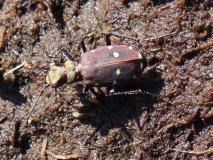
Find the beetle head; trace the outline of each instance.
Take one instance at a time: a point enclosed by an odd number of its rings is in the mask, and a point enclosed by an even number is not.
[[[64,64],[64,66],[60,66],[52,65],[50,68],[46,77],[46,81],[47,83],[55,86],[59,84],[61,81],[63,84],[62,80],[66,80],[68,84],[69,83],[72,83],[76,81],[77,80],[77,76],[76,67],[73,61],[69,60],[67,60]]]
[[[56,85],[58,84],[60,80],[64,78],[66,74],[66,68],[61,66],[52,65],[50,68],[46,77],[46,81],[47,83],[52,85]]]

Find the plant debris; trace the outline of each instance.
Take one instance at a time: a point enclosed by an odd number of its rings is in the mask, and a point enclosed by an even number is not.
[[[47,138],[45,138],[43,142],[42,147],[41,155],[43,156],[48,155],[56,159],[68,160],[71,159],[85,158],[89,155],[88,154],[82,153],[75,153],[68,155],[64,156],[66,155],[57,155],[47,149],[45,148],[47,148],[47,144],[48,144]]]

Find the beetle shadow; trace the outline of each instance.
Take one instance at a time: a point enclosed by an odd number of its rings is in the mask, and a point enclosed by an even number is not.
[[[4,80],[3,77],[2,72],[0,72],[0,96],[3,100],[7,100],[15,104],[16,105],[20,106],[24,103],[26,102],[26,97],[23,96],[19,91],[19,86],[18,82],[14,81],[16,82],[8,81]]]
[[[81,97],[82,102],[84,106],[79,112],[86,115],[80,119],[81,123],[90,125],[96,128],[96,132],[98,132],[105,137],[111,129],[116,128],[121,128],[126,134],[131,135],[128,130],[125,126],[131,120],[133,120],[139,129],[142,129],[142,125],[140,123],[140,119],[141,115],[145,112],[151,112],[155,103],[157,103],[158,99],[157,97],[162,89],[164,85],[164,81],[160,77],[162,76],[156,72],[152,72],[150,76],[158,77],[158,80],[152,81],[145,81],[145,78],[141,81],[142,83],[133,84],[131,83],[127,86],[114,89],[115,93],[105,97],[100,98],[97,103],[93,103],[89,105],[89,103],[85,101],[85,98]],[[141,90],[142,92],[137,93],[131,92],[135,90]],[[122,94],[124,92],[128,94]],[[122,93],[120,94],[115,94],[117,93]]]

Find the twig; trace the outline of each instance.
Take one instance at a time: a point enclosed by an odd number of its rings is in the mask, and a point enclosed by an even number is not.
[[[46,154],[51,156],[56,159],[68,160],[71,159],[85,158],[88,156],[86,154],[82,154],[81,152],[81,154],[77,153],[74,153],[69,155],[63,156],[65,155],[57,155],[48,150],[46,150]]]
[[[0,26],[0,51],[3,47],[4,49],[5,41],[7,34],[6,27],[4,26]]]
[[[176,64],[180,64],[181,63],[185,60],[187,56],[195,52],[196,52],[207,49],[213,46],[213,41],[211,41],[206,44],[193,48],[191,48],[186,51],[182,54],[181,53],[180,57],[178,57],[175,61]]]
[[[35,108],[41,96],[44,91],[50,84],[47,84],[47,85],[43,87],[43,88],[40,92],[38,97],[33,105],[28,113],[27,117],[27,121],[28,121],[34,108]]]
[[[188,151],[176,149],[170,148],[170,150],[174,150],[173,151],[185,153],[194,155],[199,156],[206,154],[213,154],[213,149],[210,149],[202,151]]]
[[[55,63],[54,60],[52,60],[50,56],[48,51],[46,51],[44,47],[42,45],[38,44],[37,44],[43,51],[44,53],[47,57],[52,63]]]
[[[46,152],[46,150],[48,143],[48,139],[46,137],[43,141],[41,153],[41,156],[45,156]]]
[[[180,119],[174,119],[173,121],[180,125],[187,125],[193,123],[196,119],[197,115],[201,114],[200,113],[200,108],[198,107],[194,113],[188,118],[182,120]]]
[[[25,65],[26,61],[23,62],[19,65],[18,65],[14,68],[8,71],[3,75],[6,76],[21,68]]]
[[[73,112],[72,115],[74,118],[82,118],[90,116],[93,117],[96,115],[94,114],[85,114],[84,112],[84,114],[77,112]]]
[[[145,41],[149,41],[162,38],[172,35],[175,33],[176,33],[176,31],[174,32],[162,35],[157,37],[158,36],[155,37],[144,39]]]
[[[48,142],[47,138],[45,138],[42,145],[41,155],[43,156],[48,155],[56,159],[60,159],[65,160],[71,159],[86,158],[88,155],[84,153],[74,153],[69,155],[63,156],[65,155],[57,155],[48,150],[47,151],[47,146]]]
[[[109,33],[109,35],[113,35],[119,37],[121,37],[126,39],[133,40],[139,42],[141,40],[138,38],[127,37],[127,36],[115,33]]]
[[[190,49],[185,52],[185,54],[198,51],[210,48],[212,45],[213,47],[213,41],[211,41],[206,44],[193,48]]]

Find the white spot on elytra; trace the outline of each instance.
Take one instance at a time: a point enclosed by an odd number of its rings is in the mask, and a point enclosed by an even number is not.
[[[130,45],[129,48],[131,51],[133,49]]]
[[[117,83],[117,81],[115,80],[113,80],[113,85],[116,85]]]
[[[94,51],[96,50],[91,50],[92,53],[96,52]]]
[[[138,77],[135,75],[133,75],[133,79],[136,79]]]
[[[143,70],[143,66],[144,67],[142,62],[141,64],[140,62],[140,66],[141,70]]]
[[[119,69],[117,69],[115,73],[116,73],[116,76],[119,76],[121,74],[121,70]]]
[[[139,58],[141,59],[142,57],[141,53],[138,53]]]
[[[114,52],[113,55],[113,56],[117,58],[118,56],[119,58],[119,53],[118,52]]]
[[[111,46],[106,47],[110,50],[114,47],[112,46]]]

